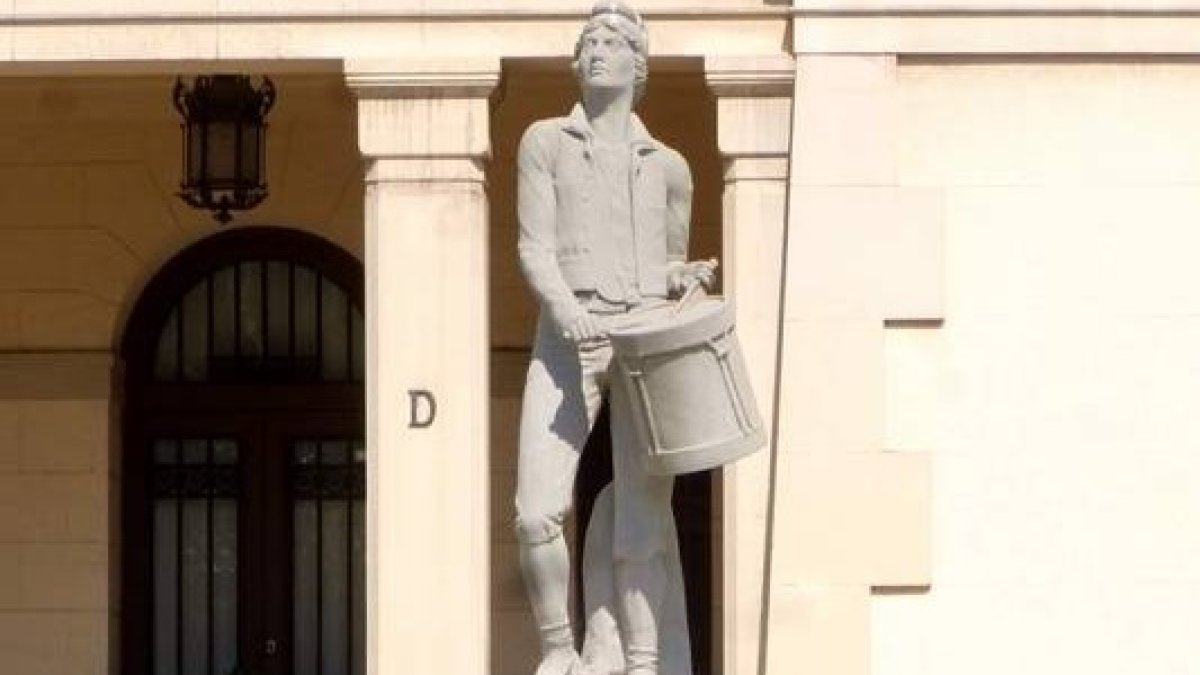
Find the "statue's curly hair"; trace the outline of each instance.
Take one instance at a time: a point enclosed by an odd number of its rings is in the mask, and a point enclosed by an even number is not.
[[[616,32],[624,38],[634,53],[635,57],[635,100],[640,99],[644,93],[648,78],[648,35],[641,16],[627,4],[620,0],[602,0],[594,4],[587,22],[582,29],[575,45],[572,66],[578,80],[582,80],[583,74],[579,58],[586,36],[601,27],[606,27]]]

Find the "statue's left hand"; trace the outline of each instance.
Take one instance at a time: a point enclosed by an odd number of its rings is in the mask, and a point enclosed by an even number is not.
[[[593,342],[598,342],[604,339],[606,331],[600,320],[597,316],[584,312],[564,330],[564,338],[578,345]]]

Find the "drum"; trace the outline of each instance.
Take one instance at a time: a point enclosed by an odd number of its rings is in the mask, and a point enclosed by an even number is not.
[[[676,313],[668,313],[661,319],[644,325],[612,330],[609,334],[620,367],[619,384],[627,389],[638,443],[646,449],[645,464],[650,474],[673,475],[706,470],[732,462],[757,450],[765,443],[765,435],[736,336],[732,306],[719,297],[705,296]]]

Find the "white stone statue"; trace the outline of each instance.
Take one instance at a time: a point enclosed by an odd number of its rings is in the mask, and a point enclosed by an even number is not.
[[[626,391],[612,384],[619,375],[607,334],[608,327],[652,320],[677,295],[698,283],[712,284],[714,262],[686,262],[692,186],[688,165],[679,153],[652,138],[632,110],[647,81],[647,34],[639,14],[622,2],[597,2],[576,43],[574,67],[581,89],[581,100],[567,116],[537,121],[525,133],[518,151],[519,257],[523,271],[541,306],[521,412],[516,517],[522,572],[540,635],[542,656],[535,675],[691,675],[681,571],[671,501],[673,477],[648,474],[640,459]],[[568,609],[570,560],[561,529],[572,504],[573,487],[580,456],[605,395],[610,395],[614,481],[599,497],[586,536],[583,566],[587,622],[583,649],[576,651]]]

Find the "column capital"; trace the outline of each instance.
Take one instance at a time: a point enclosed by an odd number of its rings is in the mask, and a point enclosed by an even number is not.
[[[795,63],[793,58],[784,54],[764,56],[709,56],[705,58],[705,78],[710,89],[718,98],[735,97],[792,97],[795,80]]]
[[[489,98],[499,80],[500,64],[497,58],[453,60],[347,60],[344,65],[347,85],[357,99],[359,148],[366,160],[398,159],[431,160],[451,158],[480,159],[487,156],[490,148],[488,124],[490,109]]]
[[[745,173],[735,170],[731,174],[729,164],[743,159],[786,158],[789,148],[792,100],[796,82],[795,63],[791,56],[781,54],[755,57],[706,57],[705,62],[705,75],[708,86],[717,98],[717,147],[727,166],[727,178]]]

